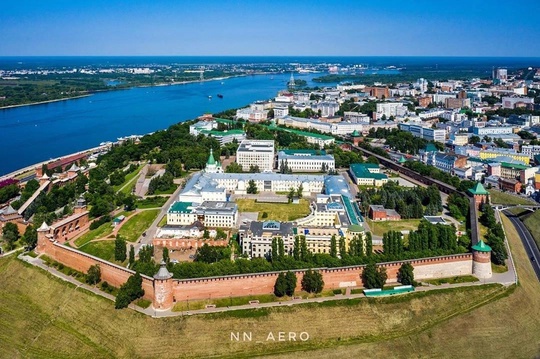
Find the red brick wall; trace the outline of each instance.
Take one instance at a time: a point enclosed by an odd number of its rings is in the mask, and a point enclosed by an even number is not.
[[[181,280],[172,280],[172,291],[174,298],[167,298],[163,303],[169,305],[172,299],[176,302],[190,300],[224,298],[232,296],[241,296],[267,294],[273,293],[273,289],[278,272],[265,273]],[[134,272],[130,270],[95,257],[58,243],[54,243],[48,239],[43,237],[43,232],[37,232],[40,236],[37,249],[39,253],[44,253],[53,259],[67,266],[82,272],[86,273],[91,265],[99,264],[101,268],[102,280],[116,287],[124,283]],[[343,287],[362,287],[361,278],[363,266],[346,267],[325,269],[320,269],[325,285],[325,289],[331,289]],[[471,260],[473,254],[462,254],[450,256],[431,258],[409,261],[415,268],[433,265],[448,264],[462,265]],[[397,282],[397,273],[403,262],[381,263],[387,269],[388,283]],[[143,288],[145,292],[144,298],[154,301],[154,279],[143,275]],[[304,271],[296,271],[297,279],[297,290],[301,290],[301,282]],[[165,292],[169,292],[169,286]]]
[[[265,273],[218,277],[182,280],[174,280],[173,284],[174,300],[179,301],[203,299],[224,298],[232,296],[245,296],[252,295],[269,294],[273,293],[273,289],[278,273],[273,271],[272,273]],[[362,274],[363,266],[355,266],[351,267],[346,267],[326,269],[321,269],[326,290],[348,286],[362,286],[360,275]],[[445,263],[458,263],[470,261],[473,255],[469,254],[450,256],[409,261],[414,267]],[[387,283],[397,282],[397,274],[403,262],[383,263],[387,271],[388,277]],[[296,271],[297,277],[297,291],[301,290],[301,282],[304,271]]]
[[[100,264],[101,274],[101,279],[116,287],[120,287],[131,276],[136,273],[130,270],[77,250],[58,243],[51,243],[46,250],[46,255],[55,260],[69,267],[84,273],[88,271],[89,267],[96,264]],[[153,300],[154,291],[153,288],[153,278],[143,276],[143,288],[145,292],[144,299]]]

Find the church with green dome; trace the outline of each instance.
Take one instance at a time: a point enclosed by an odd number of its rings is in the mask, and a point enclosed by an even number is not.
[[[208,173],[222,173],[224,172],[220,162],[215,160],[212,149],[210,149],[210,153],[205,167],[205,172]]]

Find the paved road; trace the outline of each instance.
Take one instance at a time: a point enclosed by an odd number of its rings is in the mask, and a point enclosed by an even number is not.
[[[137,255],[142,245],[151,244],[152,240],[157,232],[158,225],[161,219],[167,212],[169,208],[173,202],[177,201],[179,193],[183,190],[183,186],[179,185],[178,187],[163,206],[162,206],[161,210],[156,218],[149,228],[146,231],[146,236],[141,236],[138,240],[134,247],[135,248],[135,252]],[[192,176],[185,178],[186,183],[190,178]]]
[[[510,212],[506,211],[502,212],[508,217],[515,227],[517,232],[522,240],[526,252],[530,259],[531,264],[540,282],[540,251],[537,246],[532,236],[521,220]]]

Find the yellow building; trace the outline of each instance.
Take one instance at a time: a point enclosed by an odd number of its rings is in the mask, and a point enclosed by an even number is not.
[[[509,157],[515,160],[520,161],[526,164],[528,164],[530,160],[529,156],[524,154],[520,153],[501,151],[480,151],[479,157],[482,159],[489,159],[497,157],[504,156]]]

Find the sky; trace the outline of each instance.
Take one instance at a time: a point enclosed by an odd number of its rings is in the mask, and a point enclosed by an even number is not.
[[[317,0],[247,0],[243,1],[225,0],[2,0],[0,10],[0,56],[103,56],[130,55],[233,56],[238,55],[273,56],[473,56],[540,57],[540,23],[537,19],[540,8],[540,0],[501,1],[497,0],[440,1],[434,0],[388,0],[384,1],[362,0],[321,1]]]

